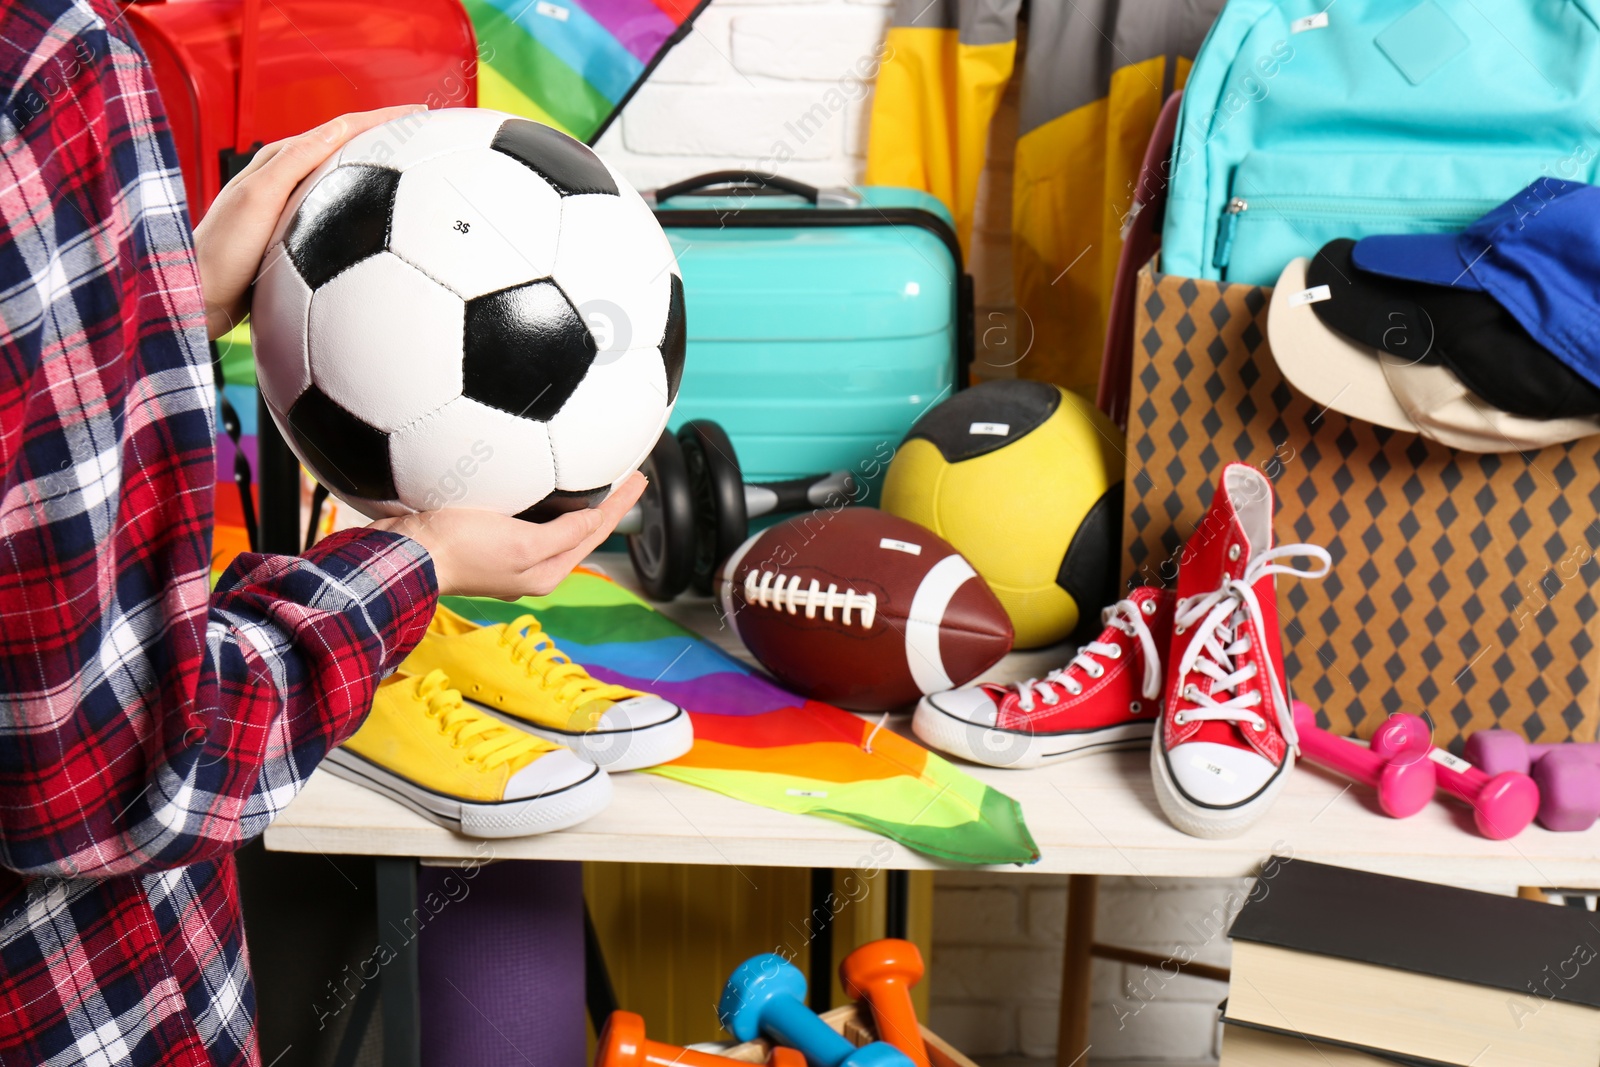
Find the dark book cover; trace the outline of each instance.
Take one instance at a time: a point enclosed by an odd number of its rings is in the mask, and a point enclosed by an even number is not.
[[[1557,1000],[1600,1008],[1600,917],[1583,910],[1298,860],[1275,863],[1272,874],[1260,877],[1229,931],[1232,938],[1460,981],[1529,996],[1531,1009],[1541,1000]]]

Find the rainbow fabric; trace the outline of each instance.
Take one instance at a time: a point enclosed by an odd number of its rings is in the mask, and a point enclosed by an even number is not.
[[[237,447],[223,429],[220,401],[215,415],[217,426],[217,482],[214,501],[215,521],[212,552],[211,575],[213,584],[234,558],[249,547],[240,492],[233,480],[235,453],[241,449],[247,457],[252,477],[252,498],[256,500],[255,472],[260,468],[256,437],[258,410],[255,373],[247,326],[241,326],[218,340],[225,382],[225,395],[240,419],[241,439]]]
[[[556,127],[587,143],[592,143],[655,65],[686,32],[707,0],[464,0],[479,40],[478,106],[519,114]]]
[[[494,600],[446,598],[451,609],[480,622],[508,622],[531,610],[563,650],[598,678],[661,695],[690,711],[696,742],[689,754],[652,772],[766,807],[828,818],[872,830],[922,853],[969,864],[1033,863],[1040,857],[1017,802],[962,772],[934,753],[850,713],[790,694],[600,574],[580,569],[549,596],[510,604]]]

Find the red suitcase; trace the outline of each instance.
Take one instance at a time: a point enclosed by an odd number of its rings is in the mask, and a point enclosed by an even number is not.
[[[409,102],[426,102],[430,107],[476,106],[476,43],[471,23],[458,0],[204,0],[135,0],[125,15],[149,58],[170,121],[194,221],[198,221],[226,181],[239,171],[261,144],[295,134],[343,113]]]

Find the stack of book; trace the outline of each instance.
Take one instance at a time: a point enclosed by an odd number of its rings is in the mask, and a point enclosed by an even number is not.
[[[1596,1067],[1600,1062],[1600,916],[1582,910],[1293,860],[1275,865],[1271,877],[1262,877],[1231,928],[1233,960],[1224,1020],[1221,1067],[1364,1067],[1387,1064],[1477,1067]]]

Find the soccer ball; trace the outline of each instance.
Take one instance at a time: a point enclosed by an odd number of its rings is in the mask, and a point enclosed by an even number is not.
[[[486,509],[538,521],[599,502],[646,457],[667,423],[682,374],[685,344],[682,283],[670,245],[645,201],[586,146],[543,124],[483,109],[446,109],[402,117],[352,139],[296,189],[277,227],[256,282],[251,319],[259,386],[273,419],[300,461],[335,495],[368,516],[380,517],[453,505]]]

